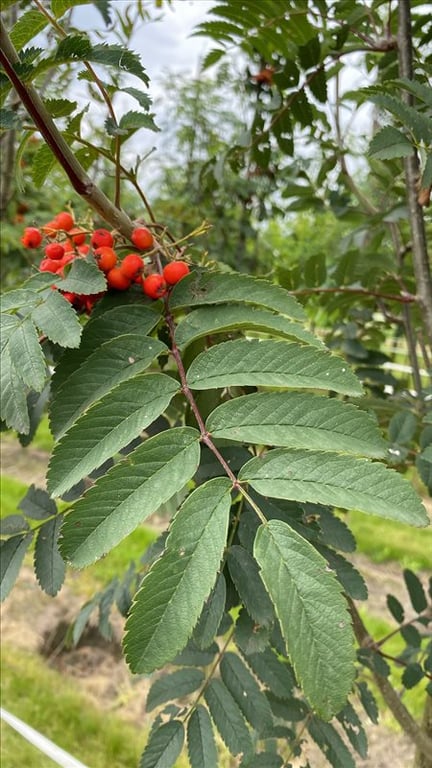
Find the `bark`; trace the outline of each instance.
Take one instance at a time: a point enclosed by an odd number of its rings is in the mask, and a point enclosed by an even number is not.
[[[125,212],[115,206],[93,182],[76,158],[73,152],[57,128],[38,93],[33,86],[28,83],[24,83],[16,73],[14,66],[20,59],[9,37],[2,21],[0,19],[0,61],[17,94],[41,135],[65,171],[75,191],[107,222],[115,229],[129,239],[133,229],[132,222]]]
[[[404,160],[409,218],[412,236],[412,252],[418,299],[420,305],[429,342],[432,345],[432,279],[428,254],[423,210],[418,201],[420,170],[417,152],[415,152]],[[398,42],[399,76],[413,80],[413,62],[412,39],[411,10],[411,0],[399,0],[399,19]],[[402,99],[409,105],[413,105],[413,96],[406,91],[402,91]]]
[[[432,768],[432,733],[423,726],[419,726],[405,706],[394,688],[387,678],[373,672],[374,679],[388,707],[396,720],[415,746],[419,757],[423,762],[416,763],[415,768]],[[368,633],[353,601],[349,599],[349,606],[352,618],[355,636],[360,647],[374,647],[374,641]],[[432,720],[432,711],[428,709],[430,719]],[[429,725],[432,728],[432,721]]]

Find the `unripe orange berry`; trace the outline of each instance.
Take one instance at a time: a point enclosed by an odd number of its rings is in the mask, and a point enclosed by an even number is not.
[[[134,253],[130,253],[124,257],[120,265],[121,272],[132,280],[143,270],[144,266],[144,261],[139,255]]]
[[[96,230],[92,233],[91,240],[91,244],[93,248],[98,248],[104,246],[108,247],[112,247],[114,242],[113,235],[107,229],[102,228]]]
[[[163,275],[166,282],[170,285],[174,285],[180,280],[184,277],[190,272],[190,268],[186,262],[180,260],[171,262],[164,267],[163,271]]]
[[[94,255],[98,266],[103,272],[108,272],[116,266],[117,262],[117,255],[114,250],[110,247],[106,246],[102,246],[94,251]]]
[[[154,243],[153,235],[151,233],[146,227],[139,227],[133,230],[131,237],[131,240],[134,245],[141,250],[147,250],[153,247]]]
[[[61,212],[55,216],[54,221],[56,222],[57,228],[63,230],[67,231],[71,230],[74,225],[74,220],[72,215],[68,212]]]
[[[32,227],[27,227],[24,231],[23,235],[21,239],[22,244],[27,248],[35,248],[39,247],[42,242],[42,234],[38,228]]]
[[[143,281],[143,290],[145,294],[149,297],[153,299],[157,299],[162,297],[165,295],[167,288],[166,283],[162,275],[158,274],[153,274],[146,277]]]
[[[55,259],[60,259],[65,255],[65,250],[63,246],[59,243],[49,243],[44,250],[46,258],[57,260]]]
[[[128,277],[123,274],[119,267],[114,267],[106,275],[108,287],[118,290],[126,290],[130,287],[131,281]]]

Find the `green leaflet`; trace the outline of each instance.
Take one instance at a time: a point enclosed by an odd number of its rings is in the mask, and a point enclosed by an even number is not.
[[[177,720],[171,720],[152,730],[147,744],[140,760],[139,768],[172,768],[177,760],[183,746],[184,736],[184,724]]]
[[[45,28],[48,23],[48,19],[44,14],[37,10],[29,10],[20,16],[10,33],[11,40],[15,48],[19,51],[34,37]]]
[[[308,726],[309,733],[320,748],[327,759],[334,768],[355,768],[355,762],[350,752],[339,734],[330,723],[325,723],[313,717]]]
[[[373,457],[383,457],[386,452],[386,443],[380,434],[376,420],[368,413],[353,405],[334,399],[326,398],[310,393],[277,392],[253,394],[236,398],[219,405],[209,416],[205,425],[214,438],[224,438],[246,442],[279,446],[285,446],[362,454]]]
[[[32,313],[32,319],[41,332],[46,335],[49,339],[63,347],[71,348],[75,348],[79,346],[82,331],[82,327],[74,310],[69,302],[64,298],[60,292],[50,290],[44,301],[36,306]]]
[[[75,370],[64,384],[56,393],[50,409],[50,427],[57,441],[81,414],[92,404],[108,393],[113,387],[145,370],[162,351],[167,349],[163,342],[135,333],[117,337],[106,342],[87,358],[79,368]]]
[[[146,702],[146,713],[166,702],[172,700],[180,699],[197,690],[203,683],[205,679],[204,674],[201,670],[184,668],[158,677],[153,683],[148,694]]]
[[[9,539],[0,543],[0,601],[2,601],[7,597],[13,586],[17,578],[23,559],[34,535],[30,533],[25,535],[12,537]]]
[[[227,555],[227,563],[231,578],[235,586],[239,596],[250,616],[258,625],[265,626],[271,626],[275,620],[273,606],[260,577],[256,561],[252,556],[245,548],[238,545],[232,545],[229,549]]]
[[[90,489],[76,504],[63,525],[61,552],[75,567],[82,567],[91,563],[109,551],[151,514],[183,487],[193,477],[199,462],[199,433],[194,429],[186,427],[162,432],[147,440],[122,462],[115,466]]]
[[[104,300],[96,305],[90,319],[83,329],[80,347],[63,355],[56,368],[52,383],[52,389],[54,394],[60,386],[67,381],[73,373],[99,346],[108,341],[124,334],[139,333],[145,336],[149,333],[161,317],[151,309],[143,304],[123,305],[114,307],[103,312],[100,306]]]
[[[322,342],[302,325],[289,319],[283,315],[277,314],[261,308],[231,304],[219,304],[221,305],[202,307],[194,310],[181,320],[176,329],[176,343],[181,349],[193,341],[213,333],[219,333],[233,329],[248,329],[290,338],[294,338],[320,348],[324,346]]]
[[[48,490],[52,496],[59,496],[74,485],[135,438],[164,411],[180,387],[174,379],[163,374],[144,373],[120,384],[92,406],[78,420],[55,447],[51,459],[47,476]]]
[[[242,714],[237,704],[224,684],[220,679],[212,678],[204,693],[205,699],[210,711],[211,716],[225,744],[233,755],[237,755],[241,753],[246,756],[250,756],[253,750],[250,734],[245,722]]]
[[[332,356],[329,352],[311,347],[283,341],[250,339],[252,340],[239,339],[218,344],[199,354],[193,361],[187,373],[187,379],[190,387],[197,390],[231,386],[301,387],[330,390],[353,396],[361,396],[362,388],[360,382],[342,359]]]
[[[144,579],[136,597],[126,624],[125,653],[127,661],[133,673],[146,673],[154,671],[173,659],[178,652],[183,649],[192,633],[207,598],[215,582],[225,546],[231,500],[231,482],[225,478],[216,478],[198,487],[186,500],[174,518],[163,554],[151,567]]]
[[[62,516],[58,515],[45,523],[39,530],[36,541],[35,549],[34,564],[37,579],[42,589],[50,596],[55,596],[60,589],[63,583],[65,575],[65,564],[59,552],[58,545],[58,539],[60,528],[62,521]]]
[[[340,586],[333,573],[329,572],[325,561],[308,542],[282,521],[273,520],[259,527],[255,542],[254,554],[261,568],[261,576],[274,604],[288,652],[297,677],[310,704],[323,719],[330,719],[344,704],[352,687],[355,675],[354,638],[347,606]]]
[[[283,700],[291,698],[295,681],[291,668],[285,661],[278,657],[268,645],[264,651],[244,655],[245,661],[265,687],[276,697]]]
[[[55,285],[62,291],[71,292],[86,295],[96,294],[105,291],[107,286],[105,276],[97,266],[95,262],[92,263],[83,258],[77,258],[71,264],[71,268],[64,279],[60,279],[54,278]]]
[[[223,657],[220,666],[221,677],[226,686],[246,719],[259,734],[264,734],[273,726],[273,718],[269,703],[254,677],[238,655],[228,651]]]
[[[13,332],[10,336],[8,345],[10,357],[20,379],[28,386],[39,392],[43,389],[46,376],[46,368],[44,356],[39,341],[38,333],[34,324],[30,318],[26,318],[18,324]]]
[[[215,586],[205,604],[197,624],[194,630],[193,639],[197,646],[203,650],[210,646],[216,635],[224,614],[226,599],[226,583],[223,574],[219,574]]]
[[[6,348],[2,350],[0,368],[1,390],[1,418],[9,428],[15,429],[19,433],[24,434],[28,434],[30,427],[30,423],[26,397],[26,388],[19,378],[18,373],[10,358],[9,350]]]
[[[369,155],[383,160],[411,156],[415,150],[415,146],[408,139],[403,132],[391,126],[386,126],[375,134],[369,145]]]
[[[395,471],[387,468],[383,464],[353,457],[326,453],[318,451],[276,449],[270,451],[264,456],[252,459],[241,470],[238,478],[242,481],[248,481],[256,491],[264,496],[324,504],[349,509],[353,509],[417,526],[428,526],[429,519],[425,509],[411,485]]]
[[[188,721],[187,730],[187,735],[188,755],[191,768],[217,768],[218,762],[218,756],[215,743],[212,724],[207,710],[203,705],[198,705],[192,714]]]
[[[51,171],[56,166],[57,162],[56,158],[47,144],[42,144],[36,152],[33,158],[31,170],[32,179],[36,188],[39,189],[42,187]]]
[[[301,305],[285,289],[266,280],[256,278],[248,275],[210,272],[199,274],[195,271],[181,280],[174,288],[170,300],[170,309],[187,308],[210,304],[224,304],[232,302],[250,304],[260,306],[300,321],[305,321],[305,314]]]

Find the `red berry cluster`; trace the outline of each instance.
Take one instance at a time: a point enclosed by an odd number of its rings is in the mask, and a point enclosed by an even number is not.
[[[39,229],[35,227],[27,227],[21,239],[22,244],[28,248],[35,249],[42,245],[44,238],[48,241],[44,249],[44,256],[39,265],[40,270],[54,273],[64,277],[64,267],[76,258],[81,258],[91,254],[100,270],[105,273],[108,289],[120,291],[127,290],[134,283],[140,284],[145,294],[152,299],[158,299],[164,296],[170,289],[176,283],[190,271],[186,261],[172,261],[164,267],[163,274],[155,273],[144,276],[146,266],[143,257],[137,253],[130,253],[120,258],[115,247],[124,247],[118,235],[103,228],[91,230],[76,226],[73,216],[68,212],[61,212],[51,221]],[[153,234],[145,227],[136,227],[132,233],[131,240],[134,246],[141,251],[150,251],[155,245]],[[98,294],[86,296],[73,293],[62,292],[66,299],[71,302],[76,309],[90,313],[95,303],[103,294]],[[85,242],[89,235],[89,243]]]

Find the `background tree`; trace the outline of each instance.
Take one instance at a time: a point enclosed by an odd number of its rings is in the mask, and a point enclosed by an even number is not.
[[[98,43],[62,23],[70,3],[52,0],[49,10],[34,0],[10,32],[2,21],[2,90],[10,100],[13,88],[45,142],[34,161],[42,184],[53,167],[52,152],[78,194],[112,228],[119,269],[125,275],[124,255],[137,241],[136,225],[123,207],[122,183],[130,182],[141,202],[151,231],[142,269],[163,281],[166,265],[184,258],[207,228],[195,220],[184,234],[181,210],[219,210],[225,222],[231,196],[235,203],[228,237],[215,227],[215,252],[192,259],[192,271],[154,303],[135,285],[116,292],[97,264],[93,224],[87,221],[92,246],[86,256],[76,252],[63,277],[43,271],[4,296],[3,419],[24,436],[32,433],[47,382],[46,361],[55,366],[50,399],[50,425],[56,440],[47,480],[49,493],[32,488],[20,505],[23,515],[8,521],[3,545],[3,595],[10,592],[28,545],[36,538],[36,575],[49,595],[61,588],[66,563],[82,568],[108,552],[153,512],[168,504],[176,507],[171,523],[142,561],[86,604],[72,631],[76,641],[94,607],[105,622],[114,603],[127,618],[124,653],[133,672],[146,673],[174,664],[152,683],[147,707],[159,709],[140,765],[172,767],[186,740],[191,768],[217,765],[214,728],[243,767],[287,765],[301,750],[302,734],[308,731],[334,766],[350,767],[355,761],[341,732],[361,757],[367,750],[364,730],[351,698],[376,720],[376,705],[365,680],[370,671],[389,708],[416,745],[419,765],[427,766],[431,749],[428,706],[422,728],[403,704],[389,679],[389,662],[404,665],[403,686],[421,685],[430,702],[432,645],[425,634],[430,621],[429,596],[413,572],[404,574],[415,616],[407,621],[395,597],[388,604],[406,645],[401,658],[391,659],[381,648],[387,638],[371,639],[355,604],[368,596],[362,577],[345,556],[356,544],[339,511],[354,509],[420,526],[428,524],[427,512],[402,472],[415,466],[424,485],[430,485],[430,417],[423,368],[429,368],[432,306],[423,209],[430,183],[430,130],[424,19],[407,14],[410,5],[339,3],[220,2],[198,32],[217,41],[205,64],[214,66],[234,46],[245,58],[245,134],[236,118],[228,113],[229,141],[214,130],[214,117],[202,117],[198,82],[188,105],[200,128],[192,134],[189,117],[178,136],[189,151],[179,188],[181,221],[172,229],[156,217],[137,179],[138,163],[131,169],[125,164],[124,144],[141,127],[155,130],[149,100],[141,87],[149,81],[138,57],[122,46]],[[260,219],[295,210],[317,212],[315,222],[333,221],[344,238],[331,256],[315,248],[296,265],[281,246],[274,281],[209,267],[227,251],[235,266],[246,267],[254,232],[267,231]],[[85,137],[85,112],[68,99],[54,105],[39,96],[39,76],[64,64],[74,68],[106,107],[105,136],[95,145]],[[341,104],[374,102],[392,121],[377,131],[369,147],[370,169],[362,166],[362,183],[349,170]],[[388,379],[380,346],[403,332],[414,380]],[[341,93],[341,62],[355,52],[376,77],[375,85],[359,93]],[[106,195],[96,183],[100,157],[113,167],[113,187]],[[28,47],[38,29],[53,29],[51,50]],[[114,97],[121,91],[133,97],[140,109],[118,113]],[[66,297],[73,292],[92,315],[87,322],[77,318]],[[344,359],[325,350],[322,337],[356,366],[365,390]],[[3,114],[6,129],[16,128],[16,112],[8,101]],[[408,190],[409,228],[400,204],[404,180]],[[116,73],[108,83],[95,72],[94,63]],[[140,87],[124,85],[125,73],[139,79]],[[315,319],[316,337],[306,325],[307,312]],[[420,191],[413,186],[421,155]],[[335,106],[331,115],[326,104],[333,87]],[[384,442],[371,407],[388,435]],[[65,499],[70,506],[57,510],[55,498]],[[305,311],[294,296],[308,296]],[[110,2],[101,6],[110,24]],[[205,157],[208,140],[216,157]]]

